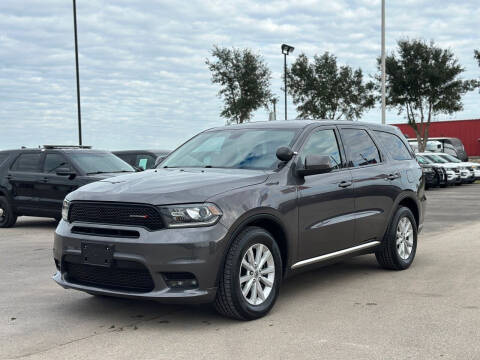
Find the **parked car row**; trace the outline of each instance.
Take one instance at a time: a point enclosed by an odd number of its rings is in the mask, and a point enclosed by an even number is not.
[[[53,278],[62,287],[99,295],[181,302],[213,302],[220,313],[233,318],[248,320],[265,316],[274,305],[282,279],[310,266],[325,264],[354,255],[374,253],[380,265],[388,269],[401,270],[408,268],[415,257],[418,233],[422,227],[426,198],[423,186],[443,186],[472,182],[480,178],[479,164],[464,162],[446,153],[427,152],[415,154],[397,127],[345,122],[292,121],[288,122],[258,123],[211,129],[197,135],[169,155],[167,151],[124,151],[112,153],[84,147],[46,145],[38,149],[20,149],[0,152],[0,227],[14,226],[18,215],[53,217],[59,220],[54,239],[54,260],[57,270]]]
[[[444,187],[448,185],[460,185],[464,183],[472,183],[480,179],[480,164],[471,162],[464,162],[453,156],[445,153],[429,152],[425,152],[423,153],[417,153],[416,156],[417,160],[423,169],[425,180],[425,184],[426,188],[431,187]]]

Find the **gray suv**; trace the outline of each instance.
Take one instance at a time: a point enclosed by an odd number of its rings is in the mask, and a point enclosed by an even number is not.
[[[85,186],[69,194],[63,203],[63,219],[55,230],[54,259],[58,270],[53,279],[60,285],[92,294],[157,300],[167,302],[213,302],[220,313],[233,318],[248,320],[264,316],[273,306],[278,295],[282,279],[305,269],[334,262],[350,256],[374,253],[381,267],[402,271],[410,266],[415,256],[418,233],[422,227],[425,198],[422,171],[403,135],[394,127],[361,123],[299,120],[245,124],[207,130],[194,137],[169,155],[157,169],[103,180]]]

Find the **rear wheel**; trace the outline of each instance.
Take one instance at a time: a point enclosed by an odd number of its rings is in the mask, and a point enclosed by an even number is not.
[[[383,268],[394,270],[403,270],[408,268],[412,263],[416,254],[417,240],[417,227],[415,219],[410,209],[400,206],[395,214],[384,238],[382,246],[375,254],[378,262]]]
[[[5,197],[0,197],[0,228],[6,228],[11,227],[16,223],[17,217],[14,213],[12,208],[7,198]]]
[[[215,308],[222,315],[242,320],[251,320],[265,316],[273,307],[278,295],[282,274],[282,261],[279,248],[272,235],[261,227],[248,227],[237,236],[229,249],[222,274],[221,274],[215,302]]]

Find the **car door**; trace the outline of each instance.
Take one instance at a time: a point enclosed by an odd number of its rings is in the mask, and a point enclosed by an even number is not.
[[[42,171],[42,180],[39,202],[40,206],[44,211],[52,214],[52,216],[60,215],[63,201],[67,194],[78,188],[78,183],[76,180],[76,169],[61,152],[55,152],[49,151],[45,153]],[[69,169],[72,175],[58,175],[55,171],[61,168],[64,169]]]
[[[354,186],[355,202],[355,241],[357,245],[368,242],[381,240],[386,223],[395,198],[398,194],[395,184],[400,178],[399,170],[387,162],[386,154],[382,154],[369,131],[364,127],[342,126],[340,132],[347,156],[348,166],[351,170],[352,178]]]
[[[300,151],[298,158],[298,167],[303,163],[306,155],[311,154],[330,156],[332,164],[336,167],[328,173],[305,176],[303,181],[298,188],[298,193],[299,255],[299,260],[305,260],[351,247],[354,241],[354,222],[351,215],[354,211],[354,197],[351,173],[345,166],[345,158],[340,145],[338,133],[335,127],[321,127],[313,130]]]
[[[7,174],[7,179],[9,182],[12,189],[13,205],[17,212],[24,214],[29,215],[39,207],[38,197],[39,195],[39,186],[41,183],[41,173],[40,171],[41,151],[22,151],[13,162]]]

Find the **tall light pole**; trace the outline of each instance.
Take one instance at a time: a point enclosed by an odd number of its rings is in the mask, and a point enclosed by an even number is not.
[[[284,54],[284,89],[285,95],[284,93],[285,101],[285,120],[287,120],[287,68],[286,59],[287,55],[293,52],[294,51],[294,47],[286,44],[282,44],[281,46],[282,54]]]
[[[77,103],[78,123],[78,127],[79,145],[82,145],[82,137],[81,118],[80,95],[79,71],[78,52],[77,26],[76,13],[76,0],[73,0],[73,6],[74,28],[75,49],[76,71],[76,79],[77,99]]]
[[[385,90],[385,76],[386,78],[385,71],[386,73],[385,64],[385,0],[382,0],[381,17],[381,90],[382,112],[382,124],[386,123],[386,102],[385,95],[386,97]]]

